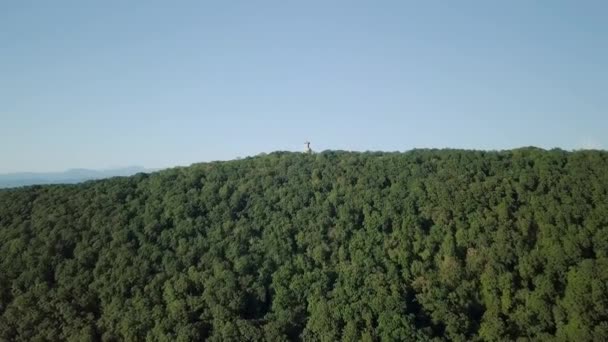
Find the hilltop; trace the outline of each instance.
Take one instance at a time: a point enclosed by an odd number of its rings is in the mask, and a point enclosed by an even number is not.
[[[233,161],[208,163],[72,185],[49,185],[0,190],[0,340],[46,340],[103,341],[136,340],[185,341],[205,339],[219,341],[297,340],[348,341],[433,340],[608,340],[608,152],[598,151],[570,151],[524,148],[510,151],[416,150],[403,153],[360,153],[327,151],[315,154],[280,152]]]

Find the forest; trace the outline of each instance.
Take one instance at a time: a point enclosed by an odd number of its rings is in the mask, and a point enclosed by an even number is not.
[[[545,150],[531,147],[501,151],[417,149],[405,152],[365,152],[327,151],[316,153],[275,152],[231,161],[203,163],[155,172],[68,185],[32,186],[0,190],[0,341],[545,341],[608,341],[608,151]]]

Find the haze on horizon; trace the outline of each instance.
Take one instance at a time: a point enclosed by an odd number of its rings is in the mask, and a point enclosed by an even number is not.
[[[0,8],[0,173],[57,171],[78,168],[101,169],[132,165],[159,168],[204,161],[223,160],[277,150],[302,150],[304,140],[310,140],[314,150],[334,149],[402,151],[418,147],[490,149],[506,149],[525,146],[604,149],[608,147],[608,22],[608,2],[518,1],[503,2],[465,1],[456,3],[384,1],[380,2],[320,1],[289,3],[274,1],[216,3],[185,1],[178,4],[154,1],[88,3],[62,0],[51,2],[5,2]]]

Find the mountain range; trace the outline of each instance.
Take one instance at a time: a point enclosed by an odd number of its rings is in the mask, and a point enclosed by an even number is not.
[[[121,176],[130,176],[139,173],[156,171],[153,169],[149,169],[139,166],[131,166],[129,167],[98,170],[77,168],[59,172],[23,172],[0,174],[0,188],[8,188],[32,185],[49,184],[69,184],[78,183],[89,180],[100,179]]]

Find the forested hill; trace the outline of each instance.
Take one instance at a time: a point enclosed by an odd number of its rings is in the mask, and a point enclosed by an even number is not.
[[[415,150],[404,153],[367,153],[325,152],[316,154],[276,153],[235,161],[200,164],[149,174],[69,185],[38,186],[0,191],[0,340],[149,341],[257,341],[304,340],[308,341],[477,340],[608,340],[608,153],[599,151],[570,152],[527,148],[508,151]]]

